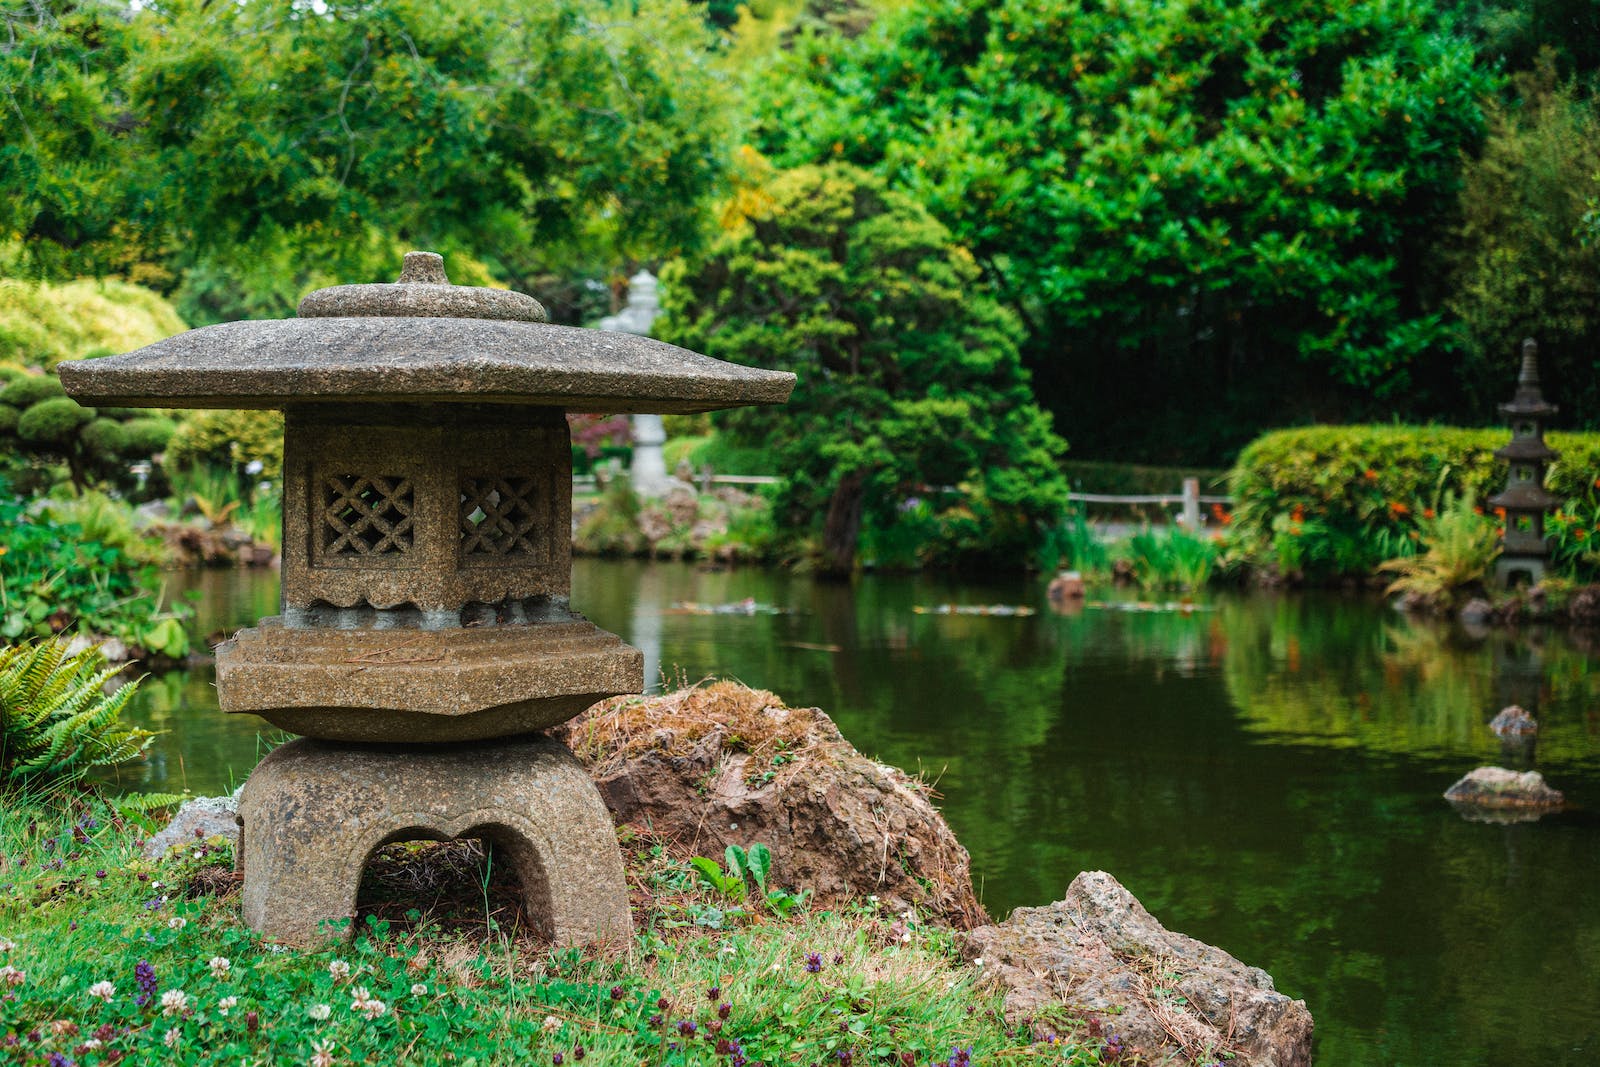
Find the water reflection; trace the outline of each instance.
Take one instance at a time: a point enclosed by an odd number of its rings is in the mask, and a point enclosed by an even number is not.
[[[575,566],[574,606],[646,651],[649,680],[730,676],[828,710],[862,751],[934,778],[948,817],[973,854],[975,875],[991,911],[1056,899],[1079,869],[1109,869],[1166,922],[1268,969],[1286,992],[1308,999],[1317,1018],[1319,1062],[1342,1065],[1600,1062],[1600,923],[1600,682],[1593,653],[1562,634],[1484,635],[1414,624],[1366,598],[1219,596],[1201,612],[1046,612],[1042,584],[1021,579],[983,584],[922,575],[829,585],[786,574],[582,560]],[[227,789],[264,752],[259,719],[217,714],[208,672],[151,679],[133,715],[167,731],[154,758],[124,778],[139,788]],[[1517,702],[1541,720],[1535,764],[1569,798],[1569,811],[1528,825],[1493,826],[1463,821],[1439,796],[1466,769],[1506,758],[1486,723],[1504,705]],[[272,580],[221,571],[202,603],[217,627],[243,624],[275,608]],[[1042,609],[1031,618],[916,614],[915,606],[951,603],[1023,603]],[[679,614],[673,603],[727,604],[751,598],[782,614]]]

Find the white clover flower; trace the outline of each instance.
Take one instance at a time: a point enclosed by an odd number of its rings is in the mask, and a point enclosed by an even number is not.
[[[82,1042],[82,1048],[89,1050],[99,1049],[103,1044],[101,1040],[97,1038],[91,1037]]]
[[[562,1020],[555,1016],[551,1015],[547,1015],[544,1020],[542,1026],[543,1030],[548,1033],[560,1030],[563,1024]]]
[[[15,943],[7,938],[0,937],[0,953],[8,952],[15,948]]]
[[[388,1009],[386,1003],[379,999],[374,998],[365,1001],[361,1010],[366,1015],[369,1020],[375,1019],[385,1014]]]
[[[168,927],[174,930],[182,930],[187,924],[187,920],[180,916],[173,916],[167,923]]]
[[[311,1067],[331,1067],[335,1062],[332,1051],[333,1046],[331,1041],[314,1043],[312,1047],[312,1055],[309,1062]]]
[[[231,970],[231,962],[228,958],[217,956],[211,958],[208,962],[208,967],[213,977],[218,978],[223,978],[227,977]]]
[[[351,1011],[365,1011],[368,1003],[372,998],[369,990],[363,986],[353,988],[352,995],[352,1002],[350,1008]]]
[[[172,1028],[167,1031],[163,1039],[164,1044],[169,1048],[176,1048],[179,1044],[181,1040],[181,1032],[176,1028]]]
[[[737,950],[735,945],[729,943],[723,945],[719,950],[719,955],[736,955]]]
[[[105,979],[90,986],[87,992],[89,996],[108,1002],[115,996],[115,987],[113,983]]]
[[[218,1003],[218,1011],[221,1016],[227,1016],[232,1008],[236,1006],[238,1002],[238,997],[230,995],[221,999]]]
[[[160,1001],[164,1016],[170,1016],[182,1013],[188,1007],[188,998],[186,993],[181,990],[173,989],[163,993]]]
[[[0,984],[12,986],[19,986],[25,982],[27,972],[10,965],[0,966]]]
[[[307,1013],[310,1018],[317,1021],[325,1021],[331,1016],[331,1009],[329,1005],[322,1003],[312,1005],[309,1009]]]
[[[414,996],[425,996],[427,993],[427,986],[422,983],[416,983],[411,986],[411,994]]]
[[[349,977],[350,973],[350,966],[346,961],[336,959],[330,963],[328,969],[330,974],[336,981],[343,980]]]

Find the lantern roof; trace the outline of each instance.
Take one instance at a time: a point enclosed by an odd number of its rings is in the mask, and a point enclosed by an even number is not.
[[[1546,402],[1542,395],[1537,364],[1537,343],[1531,339],[1525,339],[1522,343],[1522,359],[1516,391],[1511,402],[1499,405],[1499,410],[1502,415],[1514,417],[1518,416],[1547,417],[1557,413],[1559,408]]]
[[[459,403],[546,406],[578,411],[689,413],[786,401],[795,384],[795,374],[732,364],[647,337],[549,324],[540,304],[524,294],[449,284],[438,255],[412,252],[399,281],[391,284],[336,286],[307,295],[294,319],[237,321],[192,330],[128,354],[61,364],[59,373],[68,393],[87,404],[175,408],[273,408],[322,403]]]
[[[1509,511],[1544,511],[1560,503],[1560,499],[1538,485],[1522,483],[1512,485],[1500,493],[1489,498],[1488,502],[1489,506],[1504,508]]]

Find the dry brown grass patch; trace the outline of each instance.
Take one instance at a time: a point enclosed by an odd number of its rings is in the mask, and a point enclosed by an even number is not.
[[[703,682],[655,698],[621,697],[599,703],[568,725],[566,740],[578,757],[596,768],[620,762],[654,749],[681,750],[714,732],[722,734],[724,746],[761,756],[785,749],[799,749],[817,741],[817,718],[807,709],[791,709],[771,691],[752,689],[736,681],[719,680]]]

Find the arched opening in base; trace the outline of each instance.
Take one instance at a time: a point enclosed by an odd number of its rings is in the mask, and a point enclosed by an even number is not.
[[[516,940],[548,938],[548,893],[537,870],[531,880],[518,860],[522,849],[498,827],[477,827],[449,840],[417,827],[392,834],[371,853],[363,867],[356,902],[353,930],[358,933],[376,922],[387,922],[394,931],[427,926],[442,931]]]

